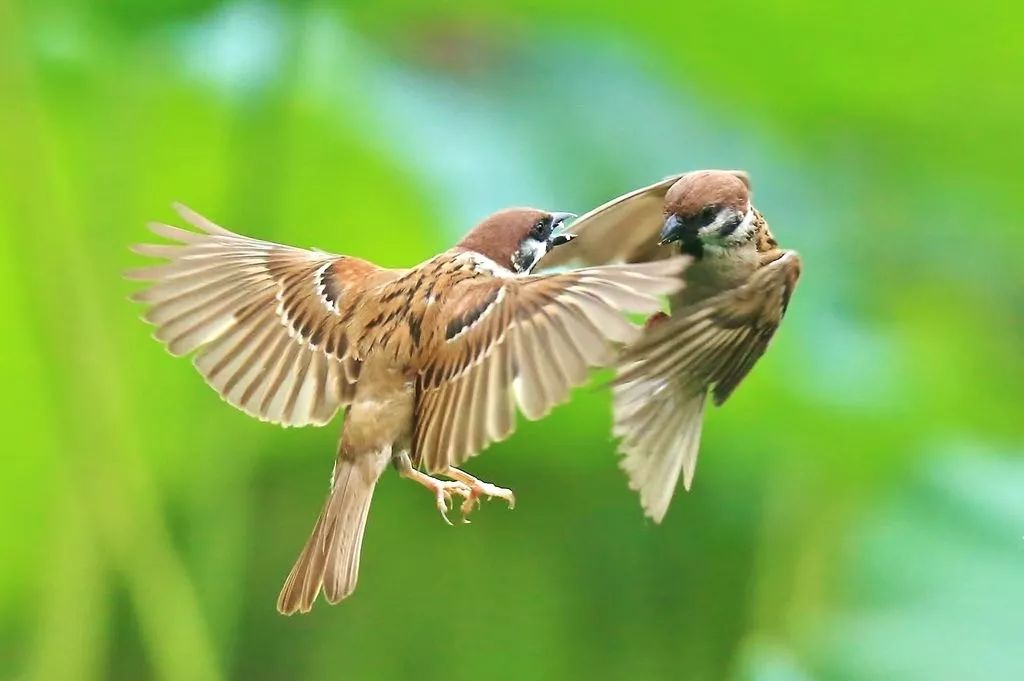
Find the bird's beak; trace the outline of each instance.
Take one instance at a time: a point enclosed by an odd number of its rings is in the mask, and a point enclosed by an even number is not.
[[[574,219],[578,216],[572,213],[564,212],[551,212],[552,222],[552,230],[556,229],[562,225],[566,220]]]
[[[576,238],[576,234],[564,233],[553,235],[548,239],[548,246],[549,250],[554,247],[562,245]],[[566,221],[578,217],[575,214],[566,212],[552,212],[552,231],[558,228]]]
[[[664,245],[681,239],[684,223],[677,215],[673,214],[667,217],[660,233],[660,238],[659,245]]]

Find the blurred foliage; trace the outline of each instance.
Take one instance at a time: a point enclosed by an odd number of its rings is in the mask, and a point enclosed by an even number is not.
[[[1020,3],[659,3],[550,3],[284,2],[1,0],[0,10],[0,303],[5,441],[0,478],[0,679],[437,678],[1024,679],[1024,469],[1021,464],[1024,297],[1020,214],[1024,63]],[[804,255],[807,272],[774,347],[726,408],[709,415],[695,490],[679,496],[662,527],[646,524],[614,463],[607,395],[587,388],[543,422],[527,424],[470,465],[472,472],[517,490],[516,511],[488,505],[468,527],[443,526],[423,492],[390,476],[380,485],[367,533],[359,591],[349,602],[288,620],[273,613],[275,594],[323,502],[337,427],[286,431],[256,422],[222,404],[189,366],[150,341],[119,272],[138,263],[127,251],[149,219],[170,219],[169,202],[178,199],[244,233],[407,266],[443,248],[487,212],[508,204],[579,211],[672,171],[707,166],[748,168],[777,236]]]

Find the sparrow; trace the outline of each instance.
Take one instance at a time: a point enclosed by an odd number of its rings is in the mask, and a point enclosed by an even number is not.
[[[621,463],[632,489],[638,491],[645,514],[656,522],[662,521],[682,473],[684,489],[691,489],[698,454],[704,410],[709,395],[716,406],[723,404],[765,351],[781,322],[801,272],[801,262],[797,252],[780,248],[763,215],[752,205],[749,175],[743,171],[701,170],[671,177],[617,198],[585,214],[571,226],[578,239],[542,260],[543,269],[571,263],[590,266],[607,264],[652,262],[682,254],[693,260],[680,274],[685,286],[669,297],[670,311],[652,314],[639,341],[626,347],[617,362],[613,385],[614,435],[620,438]]]
[[[356,586],[362,538],[375,485],[389,463],[402,476],[428,488],[445,522],[454,496],[462,499],[461,512],[467,516],[482,498],[501,497],[514,506],[513,492],[480,480],[458,468],[465,460],[514,431],[517,406],[528,419],[540,419],[588,378],[588,369],[612,364],[617,345],[635,341],[642,330],[630,322],[626,313],[650,313],[660,307],[658,296],[677,291],[683,258],[643,264],[593,267],[555,274],[531,274],[538,261],[550,250],[570,242],[574,235],[554,233],[571,214],[524,208],[507,209],[486,218],[453,247],[410,269],[386,269],[359,258],[277,244],[233,233],[181,205],[176,209],[193,230],[152,223],[149,229],[173,243],[135,245],[135,253],[167,261],[127,273],[130,279],[154,282],[132,298],[149,306],[143,318],[156,326],[154,336],[175,356],[194,354],[193,363],[206,382],[228,403],[259,419],[284,426],[325,425],[342,408],[346,412],[326,502],[277,599],[279,613],[309,612],[321,590],[330,604],[349,596]]]

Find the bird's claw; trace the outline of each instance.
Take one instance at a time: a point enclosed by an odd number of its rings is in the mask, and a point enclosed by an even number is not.
[[[436,505],[445,523],[451,526],[452,524],[447,515],[448,511],[452,509],[452,493],[456,494],[464,498],[468,499],[472,493],[469,487],[463,483],[455,481],[436,481],[435,493],[436,497]]]
[[[510,510],[515,508],[515,495],[511,490],[478,480],[474,484],[470,486],[470,493],[465,499],[460,508],[464,522],[469,522],[466,518],[467,515],[480,505],[480,499],[485,498],[489,501],[496,497],[504,499],[508,504]]]

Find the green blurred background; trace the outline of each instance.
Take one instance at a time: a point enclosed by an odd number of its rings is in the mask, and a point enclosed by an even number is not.
[[[4,414],[0,493],[0,679],[778,679],[1024,680],[1024,360],[1024,229],[1020,218],[1024,151],[1024,12],[1018,3],[820,3],[548,2],[499,7],[488,3],[361,2],[0,0],[0,312]],[[520,506],[486,505],[471,525],[446,527],[423,490],[390,474],[380,484],[367,531],[359,589],[350,601],[287,620],[274,613],[275,597],[324,500],[338,427],[285,431],[250,419],[222,403],[191,368],[152,342],[119,272],[140,262],[127,251],[150,219],[175,220],[168,204],[177,199],[246,234],[408,266],[444,248],[485,213],[515,203],[578,212],[669,173],[699,167],[747,168],[777,237],[804,256],[806,273],[774,347],[726,407],[709,415],[694,492],[678,495],[663,526],[647,523],[615,464],[607,394],[585,388],[544,422],[528,423],[468,466],[476,475],[516,489]]]

